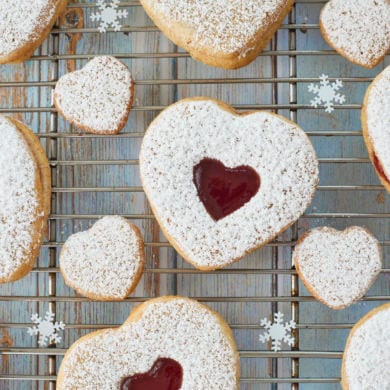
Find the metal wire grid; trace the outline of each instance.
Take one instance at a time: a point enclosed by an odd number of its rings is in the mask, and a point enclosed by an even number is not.
[[[313,301],[312,297],[300,295],[298,279],[295,270],[288,268],[280,270],[274,260],[270,269],[226,269],[212,272],[214,274],[271,275],[273,283],[272,296],[244,297],[193,297],[202,302],[264,302],[271,303],[273,312],[277,311],[277,304],[288,302],[291,306],[291,316],[298,324],[297,329],[294,333],[295,341],[291,351],[274,352],[268,351],[252,351],[240,350],[240,358],[266,358],[272,360],[271,378],[249,377],[241,378],[241,383],[256,384],[269,384],[272,389],[277,389],[279,385],[287,384],[296,390],[304,383],[318,383],[327,384],[339,382],[339,377],[319,378],[301,378],[299,372],[299,363],[301,358],[313,358],[336,359],[341,358],[342,352],[314,351],[300,351],[299,329],[349,329],[352,325],[347,323],[329,324],[299,324],[299,304]],[[59,271],[56,265],[57,252],[63,243],[57,240],[57,223],[61,220],[84,219],[98,219],[102,215],[92,214],[58,214],[56,207],[57,195],[62,193],[103,192],[127,192],[142,193],[142,186],[112,187],[60,187],[57,180],[59,167],[74,166],[138,165],[137,159],[117,160],[100,159],[96,160],[58,160],[59,139],[80,137],[76,134],[66,134],[58,132],[58,117],[54,107],[37,107],[31,108],[0,108],[0,112],[9,113],[50,113],[50,131],[38,134],[41,139],[46,141],[46,149],[50,162],[52,177],[52,208],[49,220],[49,241],[42,245],[49,250],[49,263],[47,267],[35,267],[32,273],[47,273],[49,278],[49,291],[47,296],[0,296],[0,301],[26,301],[47,302],[54,313],[58,302],[87,302],[85,297],[58,296],[56,288],[56,275]],[[296,24],[295,7],[288,17],[288,23],[280,28],[288,30],[288,50],[277,50],[275,39],[271,42],[271,48],[262,54],[272,58],[272,78],[173,79],[139,80],[135,84],[142,85],[224,84],[257,83],[272,83],[273,97],[271,104],[236,105],[235,109],[250,109],[288,110],[291,121],[296,121],[298,109],[310,109],[310,106],[297,103],[297,83],[317,81],[317,79],[297,77],[297,56],[314,55],[322,56],[335,55],[333,50],[311,50],[301,51],[297,50],[296,30],[301,29],[319,29],[318,24]],[[49,87],[53,89],[59,74],[59,60],[77,60],[90,58],[89,54],[61,55],[59,49],[59,35],[65,33],[78,33],[97,32],[96,28],[59,28],[55,27],[50,36],[51,55],[35,55],[31,61],[50,61],[51,81],[0,82],[0,87]],[[12,375],[5,373],[0,375],[0,389],[5,381],[37,381],[45,383],[45,388],[54,390],[57,370],[57,357],[63,355],[67,350],[53,347],[47,348],[34,348],[14,347],[0,348],[1,355],[35,355],[44,356],[47,360],[48,375]],[[338,213],[332,212],[320,213],[308,212],[302,217],[311,219],[316,218],[390,218],[390,213]],[[188,57],[187,53],[173,51],[164,53],[131,53],[115,54],[117,58],[134,59],[161,58],[179,58]],[[379,185],[321,185],[317,191],[353,191],[357,190],[378,191],[384,188]],[[278,296],[277,283],[277,275],[291,275],[291,296]],[[193,269],[177,268],[149,268],[144,272],[156,274],[194,274],[199,272]],[[297,224],[292,227],[291,239],[283,241],[275,241],[266,246],[273,248],[293,248],[298,237],[298,228]],[[277,363],[278,358],[289,358],[291,362],[291,378],[278,378]],[[321,158],[319,162],[325,164],[356,163],[369,163],[368,158]],[[311,136],[361,136],[361,131],[329,131],[307,132]],[[279,56],[287,56],[289,60],[289,77],[278,77],[277,60]],[[280,83],[288,83],[290,94],[288,104],[279,104],[277,92]],[[79,329],[99,329],[118,324],[92,324],[88,325],[68,324],[68,328]],[[156,27],[123,27],[122,32],[153,32],[158,31]],[[153,106],[137,105],[132,110],[158,112],[166,106]],[[125,214],[124,217],[135,220],[145,220],[154,218],[152,214]],[[259,329],[259,325],[247,324],[231,324],[232,329]],[[142,138],[143,132],[117,134],[116,138]],[[146,247],[153,248],[169,247],[168,243],[152,241],[145,243]],[[12,328],[25,327],[29,325],[25,323],[0,323],[0,328]],[[370,82],[372,78],[354,77],[345,77],[340,80],[354,82]],[[96,7],[96,3],[69,3],[68,8],[82,7],[87,8]],[[363,297],[364,301],[381,301],[390,299],[387,295]],[[127,1],[120,4],[125,7],[140,7],[139,1]],[[126,302],[141,302],[149,298],[130,296]],[[325,3],[325,0],[298,0],[297,3]],[[349,104],[342,107],[348,109],[360,109],[361,105]],[[109,138],[112,136],[84,135],[84,138]],[[390,241],[381,241],[382,246],[390,246]],[[383,273],[390,273],[390,268],[384,268]]]

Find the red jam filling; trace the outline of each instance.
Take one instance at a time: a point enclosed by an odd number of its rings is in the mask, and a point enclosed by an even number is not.
[[[259,191],[261,180],[257,172],[252,168],[244,165],[233,168],[226,168],[223,163],[215,159],[207,158],[203,158],[193,169],[193,180],[199,196],[207,211],[214,220],[217,221],[227,216],[240,208],[252,198]]]
[[[173,359],[165,358],[159,358],[148,372],[127,377],[122,379],[120,390],[179,390],[182,385],[183,373],[181,365]]]
[[[388,177],[387,177],[383,167],[376,154],[375,153],[373,157],[374,161],[374,164],[376,169],[379,174],[386,182],[390,184],[390,181]]]

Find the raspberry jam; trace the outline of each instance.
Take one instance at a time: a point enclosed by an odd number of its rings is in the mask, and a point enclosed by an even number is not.
[[[193,169],[193,180],[199,196],[207,211],[214,220],[217,221],[227,216],[240,208],[252,198],[259,190],[261,181],[259,175],[253,168],[244,165],[233,168],[226,168],[223,163],[215,159],[207,158],[203,158]]]
[[[159,358],[148,372],[127,377],[122,379],[120,390],[179,390],[182,385],[183,373],[181,365],[173,359],[165,358]]]
[[[376,169],[380,176],[390,184],[390,181],[388,177],[387,177],[383,167],[376,154],[374,154],[373,158],[374,160],[374,164]]]

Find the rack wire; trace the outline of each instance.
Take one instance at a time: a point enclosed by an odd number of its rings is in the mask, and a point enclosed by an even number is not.
[[[218,271],[201,273],[186,265],[156,230],[156,221],[146,203],[142,189],[135,173],[138,167],[136,152],[145,130],[138,123],[148,122],[167,106],[188,92],[186,88],[203,91],[209,88],[256,86],[266,91],[267,101],[239,102],[232,105],[239,110],[265,109],[280,113],[299,123],[301,113],[316,111],[307,103],[302,103],[303,86],[319,80],[316,76],[302,77],[299,73],[300,59],[336,59],[336,53],[328,48],[320,50],[302,46],[298,33],[310,31],[318,35],[318,23],[302,22],[302,15],[297,19],[297,7],[319,11],[325,0],[297,0],[296,5],[268,48],[259,56],[268,62],[268,76],[229,72],[210,72],[207,77],[179,77],[178,61],[192,62],[187,53],[164,41],[162,50],[111,52],[110,42],[101,54],[111,54],[130,63],[140,60],[142,69],[167,60],[168,77],[136,74],[136,87],[155,92],[170,87],[170,99],[158,98],[158,103],[138,102],[133,109],[137,120],[131,121],[124,133],[115,136],[83,135],[70,128],[59,118],[50,98],[57,80],[66,70],[64,64],[71,62],[80,65],[93,56],[95,52],[68,53],[64,48],[64,36],[70,39],[79,34],[92,35],[100,40],[97,28],[80,26],[80,15],[73,11],[81,10],[87,14],[98,5],[93,2],[71,2],[67,8],[68,26],[56,26],[43,46],[29,62],[34,77],[0,79],[0,89],[11,93],[34,94],[33,104],[26,105],[0,104],[0,113],[19,115],[35,125],[49,158],[52,176],[52,204],[47,240],[44,244],[40,259],[30,275],[12,287],[0,287],[0,330],[4,331],[0,343],[1,362],[0,389],[55,389],[56,377],[61,359],[69,345],[81,335],[93,330],[120,325],[133,305],[163,293],[189,295],[218,309],[227,319],[237,338],[242,366],[241,389],[337,389],[339,380],[339,364],[346,336],[356,320],[370,308],[390,299],[389,284],[390,267],[389,256],[389,201],[374,174],[366,154],[341,153],[318,158],[328,177],[340,178],[339,168],[347,167],[352,179],[345,182],[320,184],[317,195],[321,198],[317,205],[332,205],[319,212],[314,204],[288,232],[240,264]],[[343,227],[351,221],[368,225],[378,234],[386,258],[379,285],[359,302],[358,309],[334,316],[304,291],[291,264],[291,252],[302,229],[325,224]],[[130,200],[136,206],[112,211],[138,223],[145,233],[147,253],[146,282],[122,303],[96,304],[65,287],[58,268],[58,254],[67,236],[86,227],[112,209],[112,202],[118,199],[123,204]],[[261,316],[270,316],[281,309],[299,324],[294,332],[295,342],[290,351],[273,352],[257,343]],[[39,348],[24,333],[29,324],[28,315],[34,309],[39,311],[50,309],[62,320],[65,314],[67,324],[62,347]],[[351,129],[326,127],[322,129],[319,121],[306,132],[317,145],[327,144],[324,139],[341,139],[356,146],[356,142],[361,142],[361,132],[354,120]],[[106,36],[141,33],[146,41],[160,41],[163,37],[147,18],[141,18],[144,25],[123,27],[119,34],[109,30]],[[349,195],[359,198],[361,193],[368,198],[376,197],[381,201],[373,208],[367,203],[347,211],[340,210],[335,203]],[[93,149],[96,145],[109,144],[113,149],[120,148],[120,142],[128,142],[132,149],[128,157],[117,158]],[[352,76],[346,72],[339,80],[364,86],[373,80],[375,73]],[[87,170],[94,170],[94,175],[110,176],[111,168],[120,172],[110,186],[96,179],[93,185],[89,179]],[[337,112],[358,112],[362,106],[360,101],[335,107]],[[130,14],[139,15],[139,1],[122,1],[120,6],[128,9]],[[88,158],[71,148],[78,142],[91,143]],[[239,281],[248,290],[232,289],[242,293],[230,295],[225,287]],[[269,289],[263,294],[251,285],[260,281]],[[91,208],[80,206],[81,202],[94,202],[102,207]],[[339,331],[333,350],[328,336]],[[323,316],[321,321],[306,314],[311,311]],[[364,171],[365,184],[357,171]],[[119,180],[121,173],[132,180]],[[213,293],[198,287],[203,284]],[[319,337],[318,348],[313,333]],[[10,66],[8,70],[12,74],[16,68]],[[89,24],[86,15],[83,22]]]

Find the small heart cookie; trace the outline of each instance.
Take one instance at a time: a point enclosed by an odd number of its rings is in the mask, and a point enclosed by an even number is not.
[[[49,33],[56,20],[65,8],[68,0],[0,0],[0,64],[12,62],[19,62],[28,59],[41,44]]]
[[[57,82],[54,93],[54,104],[59,113],[72,124],[88,132],[98,134],[118,134],[126,124],[133,101],[134,95],[134,83],[130,72],[126,65],[113,57],[107,56],[93,58],[83,69],[65,75]]]
[[[300,238],[294,251],[293,258],[296,269],[303,283],[314,297],[332,309],[343,309],[361,298],[370,287],[380,272],[382,267],[381,258],[381,251],[378,241],[365,229],[358,227],[351,227],[341,232],[329,227],[312,229]]]
[[[63,246],[60,256],[60,269],[67,284],[81,294],[92,299],[103,300],[121,300],[126,298],[135,288],[142,274],[145,262],[144,255],[144,246],[141,234],[136,226],[119,216],[107,216],[95,223],[92,228],[86,231],[77,233],[69,237]]]
[[[341,382],[343,390],[386,390],[390,389],[390,339],[389,335],[390,313],[390,304],[385,304],[371,311],[365,316],[354,326],[349,335],[343,357],[342,366],[342,380]]]
[[[189,262],[201,270],[210,270],[220,268],[240,259],[250,252],[264,245],[295,222],[308,206],[314,194],[318,180],[318,162],[313,148],[307,136],[297,125],[279,116],[266,112],[238,114],[229,106],[216,100],[206,98],[184,99],[169,107],[154,120],[147,131],[140,151],[140,167],[143,186],[155,215],[165,235],[178,252]]]
[[[229,69],[239,68],[253,61],[266,46],[294,4],[294,0],[269,0],[265,1],[253,0],[205,0],[201,1],[185,0],[140,0],[147,13],[164,34],[176,44],[189,52],[192,57],[207,64]]]
[[[330,0],[324,7],[321,13],[320,20],[320,27],[324,38],[331,47],[335,49],[338,53],[352,62],[367,68],[371,68],[375,66],[383,59],[390,47],[390,0]]]
[[[95,332],[83,337],[73,344],[64,357],[58,375],[57,390],[134,389],[161,390],[165,389],[174,390],[184,389],[233,390],[238,389],[239,365],[239,357],[232,333],[228,325],[220,315],[206,306],[188,298],[176,297],[163,297],[150,300],[135,308],[125,323],[119,329],[109,329]]]
[[[15,281],[26,275],[32,268],[39,254],[45,231],[47,219],[50,212],[51,182],[50,169],[48,161],[39,140],[30,129],[20,122],[14,119],[0,115],[0,247],[0,283]]]
[[[383,185],[390,193],[390,114],[390,66],[388,66],[373,82],[368,89],[364,101],[362,111],[362,120],[363,134],[370,158]]]

